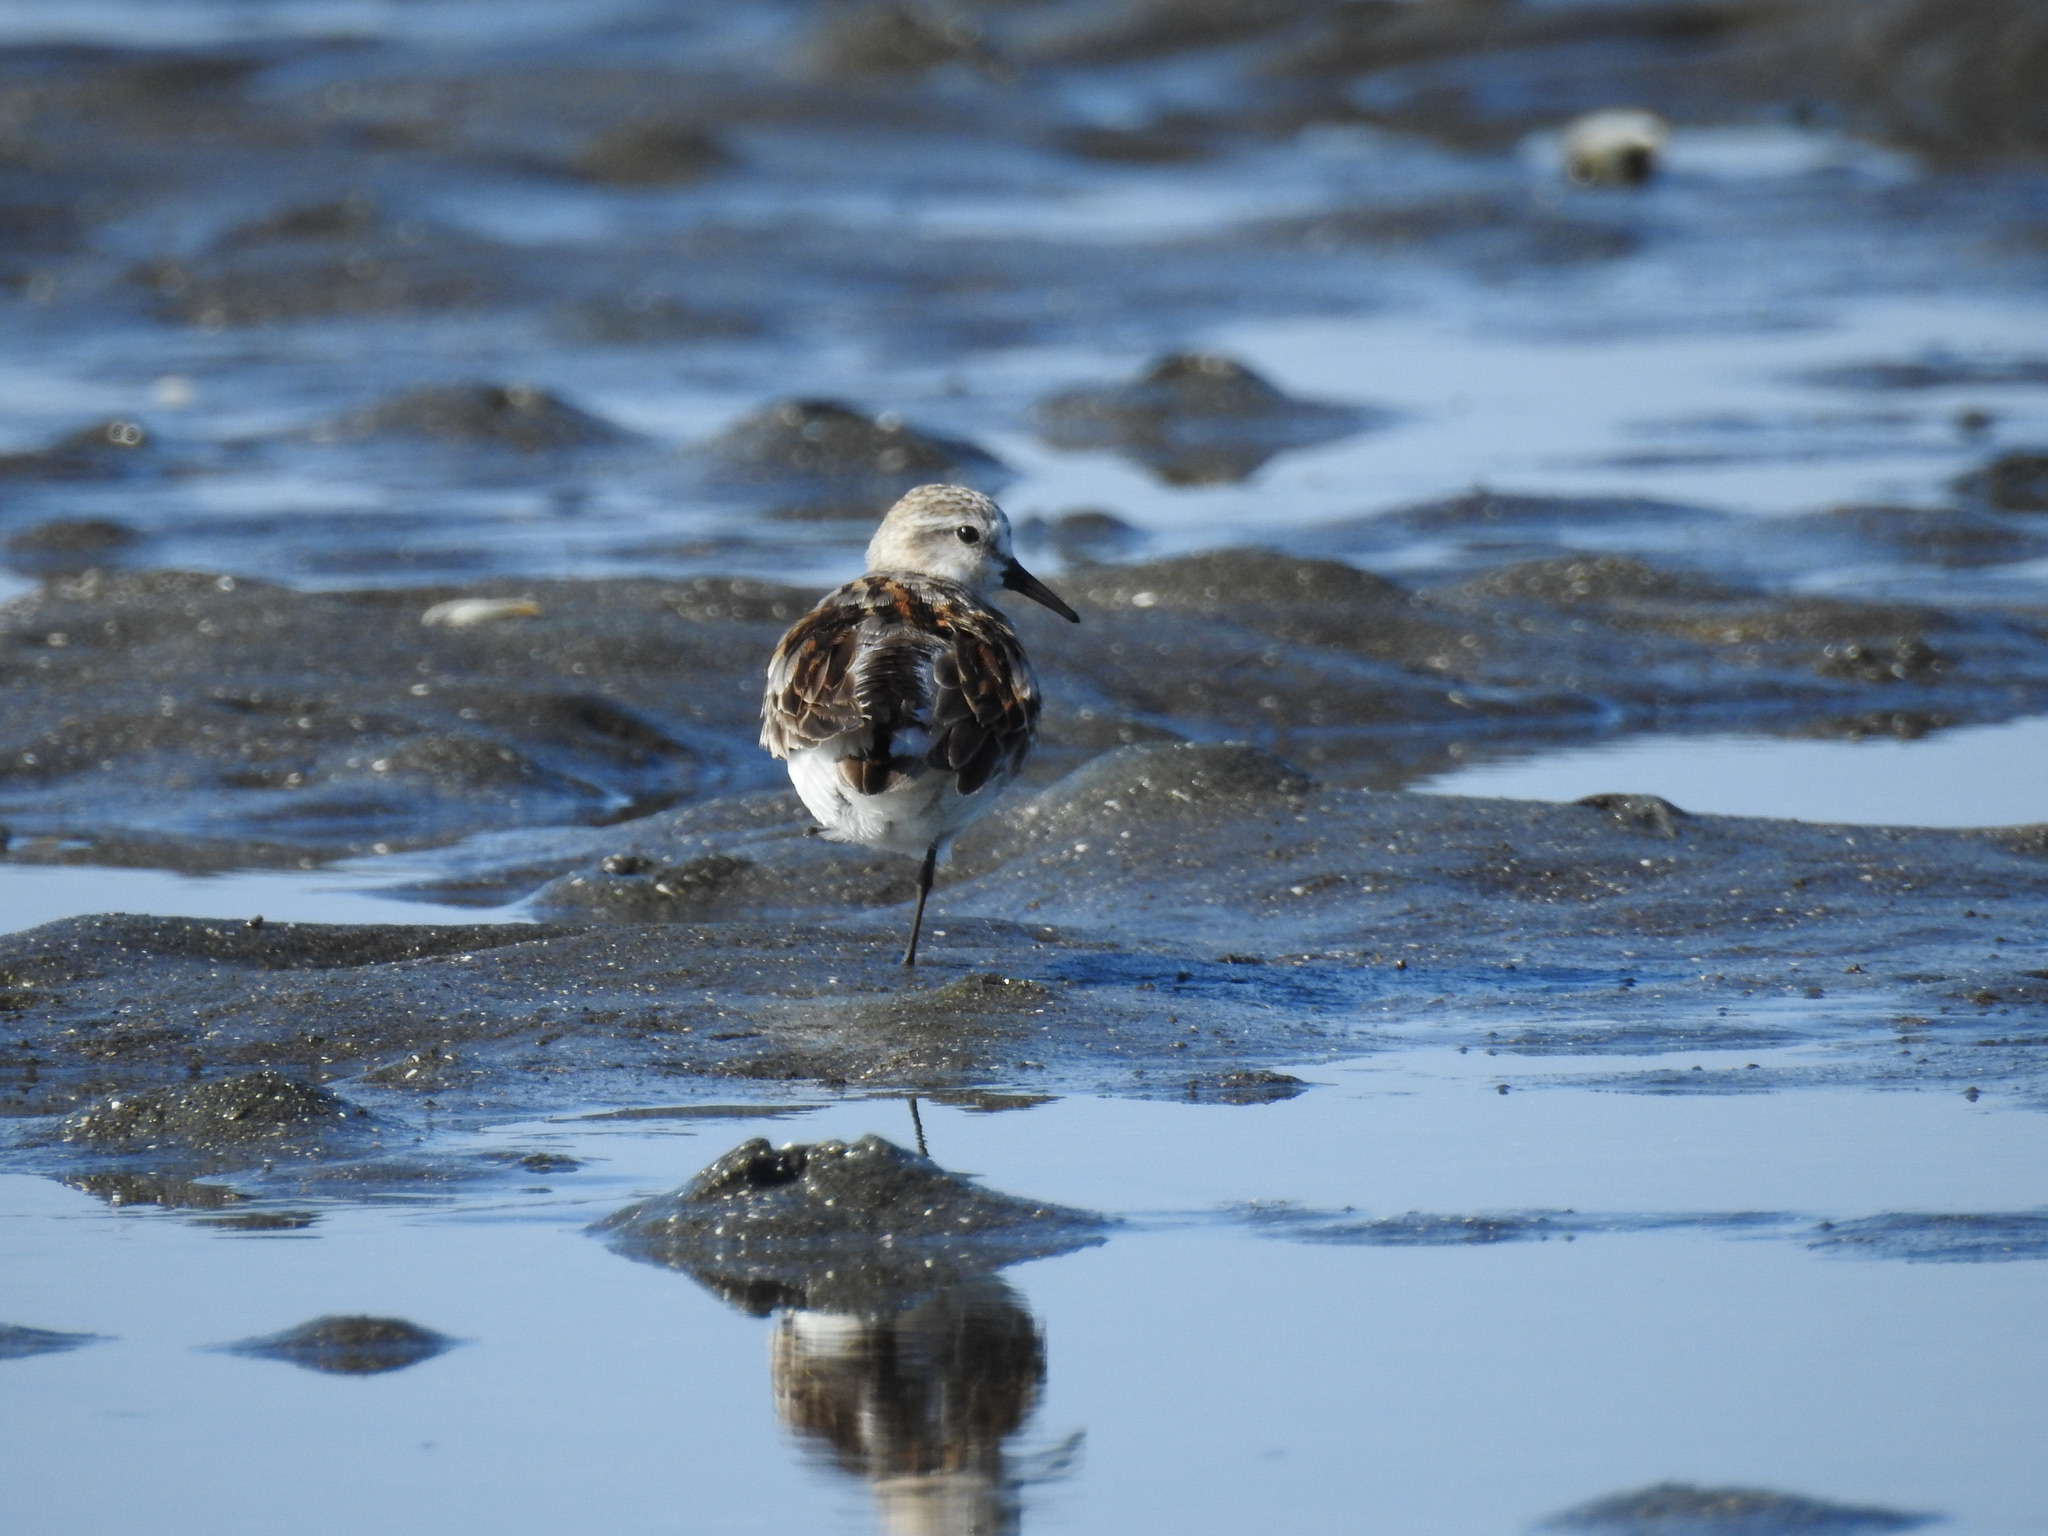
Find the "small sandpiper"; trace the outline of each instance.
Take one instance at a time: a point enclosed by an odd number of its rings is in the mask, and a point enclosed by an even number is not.
[[[989,497],[957,485],[927,485],[910,490],[885,515],[866,552],[867,574],[831,592],[783,636],[768,665],[761,746],[786,763],[797,793],[831,839],[921,858],[915,911],[903,965],[915,966],[922,919],[938,860],[961,831],[987,810],[1021,768],[1035,738],[1041,702],[1029,662],[1014,629],[987,597],[997,583],[1031,598],[1074,623],[1080,616],[1015,560],[1009,519]]]

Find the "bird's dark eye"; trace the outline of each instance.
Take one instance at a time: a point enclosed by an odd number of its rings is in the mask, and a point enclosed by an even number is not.
[[[971,545],[979,542],[981,535],[978,528],[968,525],[963,525],[956,530],[957,536],[962,543]]]

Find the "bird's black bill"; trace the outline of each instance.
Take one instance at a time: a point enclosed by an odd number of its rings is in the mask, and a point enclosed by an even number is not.
[[[1080,616],[1066,603],[1013,559],[1004,568],[1001,581],[1004,587],[1022,594],[1041,604],[1071,622],[1080,623]]]

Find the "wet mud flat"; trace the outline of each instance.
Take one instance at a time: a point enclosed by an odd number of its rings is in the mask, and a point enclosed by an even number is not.
[[[781,781],[756,744],[761,660],[816,590],[738,578],[546,581],[310,593],[229,574],[108,570],[87,566],[0,608],[0,815],[11,858],[179,868],[303,867],[521,828],[616,822]],[[1657,729],[1739,729],[1813,737],[1916,736],[1952,725],[2013,719],[2048,705],[2048,607],[1920,604],[1800,594],[1622,554],[1552,554],[1404,584],[1327,558],[1238,549],[1145,562],[1073,566],[1059,584],[1087,621],[1074,628],[1016,615],[1050,700],[1034,775],[1040,785],[1111,747],[1148,742],[1255,741],[1333,784],[1391,787],[1488,755]],[[1523,526],[1569,526],[1578,504],[1523,502]],[[1487,509],[1462,502],[1412,515],[1456,527]],[[524,894],[508,867],[497,894]]]
[[[534,898],[540,925],[340,927],[105,916],[53,924],[0,942],[17,1166],[171,1171],[295,1166],[311,1180],[407,1178],[428,1132],[572,1104],[728,1097],[735,1081],[800,1092],[1111,1093],[1244,1104],[1300,1092],[1319,1064],[1423,1040],[1504,1053],[1613,1056],[1612,1087],[1659,1094],[1744,1093],[1823,1082],[2038,1097],[2048,915],[2040,828],[1956,834],[1692,817],[1646,796],[1562,806],[1327,789],[1255,747],[1182,745],[1121,748],[975,829],[938,894],[930,960],[911,980],[892,963],[903,910],[867,858],[810,838],[791,798],[778,793],[724,800],[584,836],[590,849]],[[1664,1066],[1672,1053],[1758,1051],[1795,1042],[1829,1046],[1822,1059]]]
[[[908,979],[891,963],[912,874],[906,862],[822,841],[754,742],[760,659],[811,593],[743,578],[608,580],[305,592],[232,575],[88,569],[56,574],[6,608],[0,789],[10,861],[222,869],[399,853],[418,896],[481,906],[521,900],[534,925],[293,925],[111,916],[71,920],[0,941],[9,1109],[33,1164],[345,1167],[364,1179],[434,1126],[575,1103],[703,1095],[734,1079],[807,1091],[1110,1092],[1245,1103],[1295,1092],[1314,1065],[1443,1029],[1468,1048],[1632,1053],[1840,1038],[1825,1077],[2038,1094],[2034,1027],[2046,999],[2041,829],[1948,833],[1699,817],[1626,787],[1570,807],[1415,796],[1376,790],[1486,751],[1706,723],[1812,736],[1901,735],[2028,712],[2048,696],[2048,618],[2028,607],[1907,605],[1782,592],[1618,555],[1547,555],[1407,585],[1326,559],[1239,550],[1071,570],[1061,582],[1086,622],[1056,629],[1019,615],[1054,700],[1032,781],[963,838],[941,879],[930,963]],[[1616,1069],[1631,1087],[1751,1092],[1785,1081],[1780,1068],[1727,1073]]]

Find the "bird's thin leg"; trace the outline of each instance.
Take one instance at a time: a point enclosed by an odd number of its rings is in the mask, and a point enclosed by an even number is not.
[[[907,1095],[907,1100],[920,1155],[929,1157],[929,1152],[916,1094]]]
[[[933,882],[939,845],[935,841],[927,850],[919,871],[917,900],[909,942],[901,964],[907,968],[915,967],[919,938],[927,899]]]

